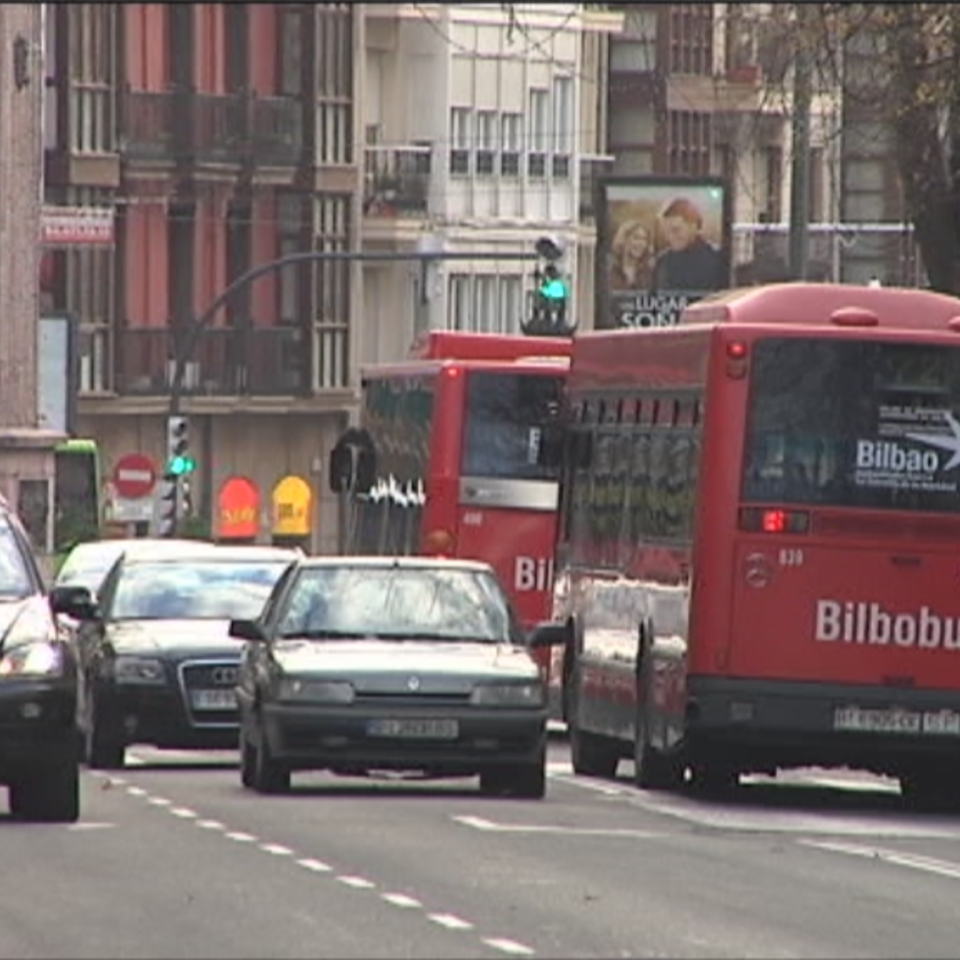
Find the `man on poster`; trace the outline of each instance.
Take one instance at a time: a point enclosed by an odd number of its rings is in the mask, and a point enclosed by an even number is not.
[[[703,217],[699,208],[689,199],[678,196],[665,206],[659,216],[661,231],[668,248],[657,256],[654,277],[654,289],[660,292],[673,291],[713,291],[723,287],[723,258],[720,250],[707,240],[703,232]]]

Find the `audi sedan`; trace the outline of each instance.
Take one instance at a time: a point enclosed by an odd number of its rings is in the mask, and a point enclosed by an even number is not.
[[[241,645],[228,635],[231,618],[257,616],[278,578],[300,552],[270,547],[227,547],[186,542],[129,544],[101,583],[95,600],[83,587],[72,588],[87,595],[66,612],[81,622],[75,636],[79,663],[77,721],[83,740],[87,764],[94,769],[120,769],[124,764],[127,746],[144,743],[164,749],[233,749],[238,741],[238,716],[235,690]]]
[[[265,794],[288,790],[293,771],[326,769],[347,776],[385,769],[419,771],[435,777],[478,775],[483,792],[534,798],[544,797],[547,706],[545,685],[530,649],[563,641],[566,632],[558,624],[543,624],[524,637],[492,568],[479,562],[420,558],[302,558],[283,575],[258,619],[234,621],[230,634],[247,642],[242,653],[238,691],[241,720],[241,778],[244,786]]]

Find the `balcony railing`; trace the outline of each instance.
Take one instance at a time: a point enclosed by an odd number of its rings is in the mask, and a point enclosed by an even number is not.
[[[210,163],[237,164],[250,161],[255,164],[293,166],[299,162],[302,151],[302,127],[301,104],[294,98],[245,95],[217,95],[184,91],[154,92],[125,90],[122,99],[123,152],[129,157],[139,159],[191,160]]]
[[[309,335],[297,327],[243,328],[210,328],[201,335],[192,358],[185,367],[184,394],[196,396],[303,396],[318,390],[346,387],[346,368],[347,332],[345,327],[325,325]],[[169,394],[173,376],[173,333],[169,328],[126,329],[118,333],[115,380],[117,392],[125,396],[159,396]]]
[[[430,182],[432,163],[432,148],[429,144],[397,147],[368,146],[365,151],[364,212],[367,216],[388,217],[425,215],[428,211]]]
[[[614,160],[612,156],[590,155],[581,155],[579,159],[580,174],[579,191],[579,220],[593,220],[596,216],[596,190],[598,182],[604,177],[610,174]]]
[[[254,97],[250,103],[250,146],[255,163],[271,166],[295,166],[301,161],[303,137],[302,104],[294,97]]]

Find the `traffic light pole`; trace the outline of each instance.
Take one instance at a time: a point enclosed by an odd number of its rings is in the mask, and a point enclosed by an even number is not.
[[[168,415],[172,417],[181,414],[183,385],[187,363],[191,360],[201,336],[220,310],[227,305],[235,295],[261,277],[274,273],[287,266],[315,262],[418,262],[421,266],[421,289],[425,289],[426,269],[429,264],[446,261],[517,261],[530,262],[542,259],[541,252],[500,252],[480,251],[466,252],[424,251],[408,252],[311,251],[292,254],[261,264],[238,277],[218,295],[203,313],[192,321],[183,334],[174,338],[174,367]]]

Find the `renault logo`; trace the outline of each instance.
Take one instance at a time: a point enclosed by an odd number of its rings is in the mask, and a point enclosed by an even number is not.
[[[410,691],[417,691],[420,687],[420,681],[418,677],[412,676],[407,680],[407,686]]]
[[[239,671],[237,667],[231,666],[223,666],[213,668],[210,675],[213,683],[219,686],[231,686],[237,683],[239,676]]]

